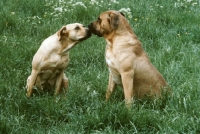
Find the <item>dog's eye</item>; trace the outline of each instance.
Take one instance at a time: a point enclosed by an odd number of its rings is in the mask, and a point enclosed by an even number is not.
[[[75,26],[75,30],[79,30],[81,28],[77,26],[76,28]]]

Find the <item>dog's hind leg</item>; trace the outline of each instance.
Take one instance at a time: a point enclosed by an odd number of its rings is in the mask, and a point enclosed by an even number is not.
[[[28,78],[27,80],[27,84],[26,89],[27,87],[27,92],[26,96],[29,97],[32,95],[33,87],[36,81],[38,75],[38,71],[34,70],[32,70],[31,74]]]
[[[113,77],[111,73],[109,73],[109,80],[108,87],[106,93],[106,99],[107,101],[110,97],[113,91],[114,91],[116,87],[116,83],[114,82]]]

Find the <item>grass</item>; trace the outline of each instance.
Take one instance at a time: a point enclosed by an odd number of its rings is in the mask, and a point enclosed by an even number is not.
[[[0,133],[22,133],[37,134],[49,133],[53,134],[62,133],[163,133],[200,133],[200,64],[199,56],[200,52],[200,14],[199,1],[186,2],[182,1],[184,5],[180,5],[178,1],[171,0],[165,1],[160,1],[156,0],[148,1],[143,0],[137,1],[125,1],[121,0],[117,1],[98,1],[98,4],[87,0],[82,1],[87,8],[82,5],[76,0],[70,2],[50,0],[36,0],[32,1],[24,0],[9,0],[0,2],[0,46],[1,44],[0,55]],[[130,111],[125,108],[122,88],[118,88],[109,101],[105,102],[105,93],[107,85],[108,75],[108,71],[105,64],[104,55],[105,43],[104,39],[93,36],[89,39],[79,44],[70,51],[70,62],[68,67],[65,72],[69,80],[69,92],[65,95],[53,96],[51,92],[46,92],[36,91],[31,99],[25,96],[26,91],[25,86],[27,77],[30,75],[32,58],[43,40],[54,33],[64,25],[70,23],[79,22],[86,25],[95,20],[101,12],[111,9],[119,10],[123,8],[130,8],[129,12],[125,13],[134,31],[142,43],[152,62],[163,75],[173,89],[173,96],[168,98],[164,101],[154,101],[136,100]],[[58,11],[58,7],[62,8],[62,12]]]

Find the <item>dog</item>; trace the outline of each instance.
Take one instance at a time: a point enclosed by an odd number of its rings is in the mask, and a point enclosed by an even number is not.
[[[113,10],[109,10],[100,14],[97,20],[89,24],[89,30],[94,34],[100,37],[104,37],[107,44],[106,46],[105,55],[106,62],[109,70],[109,76],[108,87],[106,93],[106,99],[108,100],[115,89],[117,85],[121,86],[124,91],[125,102],[128,108],[130,107],[132,102],[135,97],[140,99],[148,97],[153,98],[158,97],[158,98],[162,96],[162,92],[165,87],[168,87],[168,84],[158,70],[153,66],[143,48],[141,43],[136,36],[131,28],[129,23],[123,14],[117,11]]]
[[[32,71],[30,76],[28,77],[27,82],[26,89],[27,87],[27,97],[31,97],[33,89],[34,85],[35,87],[43,90],[49,88],[55,88],[55,94],[56,96],[59,92],[61,88],[64,88],[67,92],[68,88],[68,79],[65,74],[64,71],[68,65],[69,61],[69,50],[73,48],[76,44],[90,37],[91,33],[88,28],[86,28],[83,24],[77,23],[73,23],[62,27],[60,30],[43,41],[41,45],[36,53],[33,58],[32,63]]]

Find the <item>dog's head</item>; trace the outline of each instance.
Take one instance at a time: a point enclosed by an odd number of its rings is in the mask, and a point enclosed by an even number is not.
[[[74,42],[79,42],[84,40],[90,37],[91,37],[91,33],[88,28],[86,28],[83,24],[77,23],[72,23],[74,24],[69,24],[65,26],[64,26],[57,32],[58,38],[59,36],[59,41],[66,40]]]
[[[99,36],[99,37],[108,35],[114,31],[116,31],[119,27],[122,24],[119,24],[125,20],[124,14],[123,14],[120,12],[114,10],[110,10],[105,12],[104,12],[100,14],[97,20],[93,22],[88,26],[91,32],[96,35]]]

